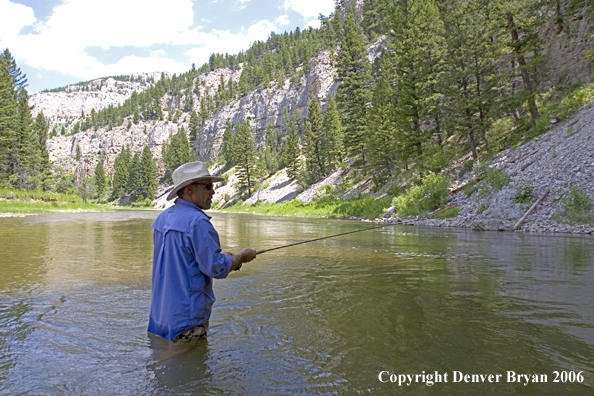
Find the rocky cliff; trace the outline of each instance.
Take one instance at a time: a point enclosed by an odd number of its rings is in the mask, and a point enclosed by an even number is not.
[[[323,51],[310,59],[310,71],[302,76],[296,85],[288,79],[280,84],[273,82],[269,88],[257,90],[219,109],[205,121],[197,139],[195,148],[198,158],[205,161],[217,157],[226,123],[230,119],[233,125],[249,120],[256,133],[256,143],[263,146],[265,129],[269,125],[279,129],[284,137],[286,121],[282,114],[285,106],[290,114],[296,109],[302,125],[307,114],[307,106],[310,98],[316,97],[324,108],[328,95],[336,90],[335,73],[335,62],[330,51]],[[109,130],[101,129],[95,131],[89,130],[69,136],[56,136],[47,141],[50,160],[66,172],[91,176],[100,156],[104,156],[106,172],[113,173],[113,164],[116,156],[125,145],[129,145],[133,153],[140,151],[147,144],[155,157],[161,159],[161,145],[183,126],[189,132],[189,112],[184,112],[176,124],[170,121],[141,121],[128,127],[133,117],[128,117],[121,126]],[[73,89],[56,93],[41,93],[31,97],[31,104],[35,106],[34,113],[42,111],[50,120],[52,126],[79,119],[81,110],[87,114],[93,108],[97,111],[112,104],[121,103],[129,97],[134,90],[146,88],[149,84],[141,85],[125,84],[110,78],[102,80],[98,91],[77,91]],[[231,79],[238,83],[242,70],[221,68],[200,76],[195,82],[194,97],[194,110],[199,111],[200,99],[206,95],[214,95],[218,90],[222,77],[226,84]],[[162,100],[162,107],[177,111],[176,100],[167,94]],[[81,159],[76,159],[76,146],[81,149]],[[154,73],[153,77],[156,81],[162,73]],[[165,171],[160,163],[160,173]]]
[[[284,137],[287,122],[282,115],[285,107],[291,115],[296,109],[302,128],[307,114],[307,103],[310,98],[316,97],[324,110],[328,96],[337,89],[335,55],[329,51],[322,51],[310,59],[310,72],[305,74],[295,83],[288,79],[280,82],[272,81],[268,88],[256,90],[220,108],[209,118],[205,120],[195,143],[195,150],[199,159],[208,160],[215,158],[219,152],[226,121],[230,119],[233,125],[249,120],[256,133],[256,143],[263,146],[265,130],[268,125],[276,128]],[[184,112],[176,124],[170,121],[142,122],[128,126],[131,116],[120,126],[107,131],[103,129],[78,133],[73,136],[56,136],[47,142],[51,160],[68,172],[83,172],[90,175],[100,155],[105,155],[107,172],[111,172],[114,158],[124,145],[129,144],[133,152],[140,151],[144,145],[148,145],[156,158],[160,158],[162,142],[167,141],[182,125],[189,132],[189,112]],[[593,73],[592,62],[586,55],[592,48],[590,37],[594,31],[594,24],[583,14],[563,16],[560,23],[551,22],[541,33],[544,43],[543,53],[548,60],[548,66],[539,80],[544,89],[550,86],[589,81]],[[32,96],[31,101],[35,112],[42,111],[50,120],[50,125],[67,125],[80,119],[81,110],[87,115],[93,108],[97,111],[112,105],[120,104],[130,96],[132,92],[144,90],[161,77],[161,73],[137,75],[134,82],[122,81],[111,78],[95,80],[86,84],[90,91],[86,91],[80,86],[67,87],[63,92],[45,92]],[[199,111],[200,100],[207,95],[214,95],[217,91],[222,77],[226,84],[230,80],[239,81],[243,69],[220,68],[200,76],[194,81],[194,110]],[[166,95],[162,100],[163,108],[175,112],[182,99]],[[372,61],[382,49],[382,40],[369,47],[369,56]],[[361,0],[352,0],[359,13],[363,4]],[[77,144],[81,148],[82,158],[75,160]]]
[[[81,120],[81,112],[87,115],[93,110],[98,111],[108,107],[121,105],[135,91],[140,93],[161,79],[162,72],[153,73],[141,73],[133,75],[130,81],[117,80],[111,77],[96,79],[85,83],[81,83],[69,86],[58,92],[44,92],[33,95],[30,99],[30,103],[33,107],[33,116],[42,111],[51,127],[65,125],[72,121]],[[170,78],[172,73],[164,72],[165,78]]]

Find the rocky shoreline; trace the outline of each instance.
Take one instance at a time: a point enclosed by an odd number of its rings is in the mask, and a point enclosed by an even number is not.
[[[504,171],[511,177],[520,177],[530,182],[533,189],[533,199],[531,203],[520,204],[515,202],[513,188],[511,184],[487,197],[474,193],[468,196],[462,190],[452,195],[451,203],[460,210],[458,217],[445,219],[395,217],[388,211],[383,218],[375,221],[398,224],[437,227],[461,227],[482,230],[513,231],[516,225],[532,204],[548,190],[548,194],[528,217],[517,231],[524,232],[536,232],[590,234],[594,233],[594,225],[568,225],[551,219],[563,211],[561,198],[572,186],[584,192],[594,201],[594,109],[591,104],[578,111],[571,119],[558,125],[529,143],[514,149],[505,150],[495,157],[489,165],[493,169]],[[456,182],[455,187],[461,187],[477,176],[469,172],[463,179]]]

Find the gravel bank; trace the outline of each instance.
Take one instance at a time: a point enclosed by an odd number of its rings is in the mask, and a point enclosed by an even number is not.
[[[490,166],[495,169],[505,170],[511,177],[521,177],[529,180],[533,187],[534,202],[548,190],[551,190],[546,197],[526,219],[518,231],[529,232],[550,232],[590,234],[594,231],[594,227],[587,225],[573,226],[557,222],[550,218],[563,211],[560,200],[563,194],[573,186],[585,192],[594,200],[594,108],[586,107],[577,112],[573,118],[558,125],[536,140],[515,149],[505,150],[492,160]],[[474,193],[468,196],[463,192],[453,193],[451,202],[461,210],[457,217],[443,220],[427,218],[411,219],[394,218],[386,215],[379,221],[395,223],[441,227],[462,227],[480,230],[492,230],[511,231],[532,204],[517,204],[514,199],[514,190],[510,184],[487,198],[481,198],[480,194]],[[470,174],[464,179],[454,184],[459,187],[472,179],[474,175]],[[479,206],[485,210],[479,213]]]

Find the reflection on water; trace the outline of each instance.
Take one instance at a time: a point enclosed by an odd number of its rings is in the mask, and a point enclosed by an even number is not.
[[[327,394],[468,394],[585,395],[594,393],[594,246],[591,237],[551,236],[402,227],[388,227],[266,253],[227,279],[215,282],[216,301],[208,338],[189,345],[176,345],[146,333],[149,306],[152,247],[151,223],[158,212],[117,212],[0,219],[0,255],[3,275],[0,279],[0,388],[2,394]],[[215,213],[213,220],[226,250],[237,250],[246,246],[263,249],[366,227],[359,223],[291,219]],[[452,371],[468,374],[504,374],[508,372],[546,374],[549,382],[542,384],[492,383],[451,383]],[[450,373],[450,382],[428,386],[417,382],[407,387],[378,381],[378,373],[385,370],[395,374]],[[583,371],[584,383],[552,383],[554,370]]]

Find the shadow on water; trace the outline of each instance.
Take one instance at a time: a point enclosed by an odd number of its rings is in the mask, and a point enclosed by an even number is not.
[[[403,227],[388,227],[266,253],[240,271],[215,283],[216,300],[208,339],[189,345],[176,345],[146,333],[150,300],[152,233],[150,225],[157,212],[119,212],[113,213],[42,216],[26,219],[0,219],[0,252],[3,274],[0,280],[0,394],[265,394],[414,394],[427,395],[458,394],[585,395],[594,393],[594,245],[591,237],[554,236]],[[236,251],[246,246],[263,249],[366,227],[358,222],[306,220],[214,213],[213,221],[220,234],[224,250]],[[409,385],[379,382],[378,374],[383,371],[395,374],[448,373],[448,381],[427,385],[415,382]],[[503,374],[499,383],[453,383],[453,372],[468,374]],[[507,383],[507,371],[524,374],[547,374],[547,383]],[[583,372],[584,382],[553,383],[554,371]]]

